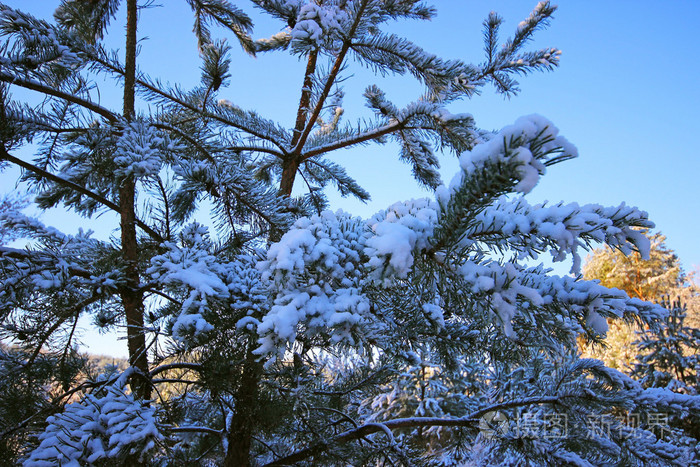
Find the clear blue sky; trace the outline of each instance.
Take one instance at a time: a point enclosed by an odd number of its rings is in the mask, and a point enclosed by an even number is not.
[[[530,48],[557,47],[563,51],[560,68],[553,72],[522,77],[520,94],[508,101],[488,90],[481,96],[451,106],[451,111],[472,113],[481,128],[498,129],[525,114],[538,113],[550,119],[579,150],[580,158],[551,168],[529,196],[531,203],[545,200],[616,205],[623,201],[647,210],[688,272],[700,266],[700,222],[698,204],[700,161],[696,150],[700,103],[700,57],[696,44],[700,2],[692,0],[662,2],[646,0],[572,0],[561,3],[551,27],[537,34]],[[504,39],[530,11],[536,2],[517,0],[482,1],[437,0],[438,17],[430,22],[408,22],[397,24],[394,30],[439,56],[477,62],[482,60],[481,22],[492,9],[506,19],[502,29]],[[219,95],[242,107],[251,109],[291,127],[305,65],[285,53],[264,54],[252,60],[234,47],[231,83]],[[192,16],[183,0],[162,0],[163,6],[142,11],[139,34],[141,40],[140,68],[147,73],[190,89],[197,84],[200,72],[195,39],[191,32]],[[333,160],[343,165],[374,197],[367,205],[332,195],[333,206],[366,217],[396,201],[429,195],[412,182],[409,168],[397,162],[396,149],[390,146],[372,146],[334,154]],[[347,82],[345,105],[347,118],[365,115],[361,93],[368,84],[379,84],[397,104],[408,103],[421,93],[408,77],[377,78],[355,66]],[[3,3],[48,19],[58,2],[47,0],[7,0]],[[44,221],[72,233],[81,222],[73,215],[54,211],[43,216]],[[104,238],[118,225],[109,214],[86,224]],[[118,111],[120,95],[109,80],[100,92],[101,103]],[[256,15],[256,38],[278,32],[278,23]],[[122,50],[123,10],[114,24],[108,43]],[[443,180],[448,183],[455,170],[454,156],[443,156]],[[0,174],[4,192],[12,188],[14,170]],[[248,1],[233,2],[250,11]]]

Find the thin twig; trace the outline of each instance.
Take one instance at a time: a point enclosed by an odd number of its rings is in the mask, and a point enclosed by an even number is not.
[[[6,73],[0,72],[0,81],[1,81],[45,94],[60,98],[80,106],[100,115],[111,122],[116,122],[120,119],[115,113],[95,103],[68,93],[58,90],[54,88],[29,79],[23,79]]]

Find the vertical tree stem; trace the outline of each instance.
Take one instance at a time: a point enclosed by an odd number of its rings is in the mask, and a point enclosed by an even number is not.
[[[136,234],[135,195],[135,181],[133,176],[126,176],[119,188],[119,200],[122,254],[125,264],[126,283],[120,292],[125,314],[127,329],[127,339],[130,365],[142,373],[143,378],[136,377],[132,382],[132,390],[140,399],[150,399],[150,385],[147,380],[149,373],[144,325],[144,313],[143,294],[139,287],[140,280],[138,266],[138,246]],[[138,11],[137,0],[127,0],[126,50],[123,107],[123,113],[126,120],[132,120],[135,114],[135,91],[137,28],[137,19]]]

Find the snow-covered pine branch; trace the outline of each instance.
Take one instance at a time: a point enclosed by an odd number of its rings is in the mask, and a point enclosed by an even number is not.
[[[503,197],[477,215],[472,228],[465,232],[465,236],[460,243],[465,247],[476,242],[482,243],[494,251],[515,251],[520,259],[530,257],[536,259],[541,251],[550,250],[554,261],[564,261],[570,254],[574,259],[571,272],[579,275],[581,262],[579,247],[589,250],[593,243],[605,243],[629,255],[633,249],[648,257],[649,243],[645,236],[634,228],[650,228],[654,226],[648,219],[647,213],[623,204],[616,207],[605,207],[598,205],[584,205],[559,203],[551,206],[541,205],[531,206],[523,197],[510,200]]]
[[[462,170],[453,179],[449,186],[437,188],[437,196],[441,206],[440,225],[434,243],[436,248],[450,241],[457,241],[468,229],[473,217],[501,196],[512,191],[526,193],[532,190],[545,170],[547,166],[577,156],[577,150],[564,138],[558,135],[558,130],[552,123],[537,115],[522,117],[513,124],[490,136],[488,140],[460,156],[460,166]]]
[[[97,462],[112,459],[129,459],[133,462],[143,462],[163,438],[157,426],[156,409],[145,402],[136,399],[125,390],[128,371],[115,382],[84,396],[80,401],[67,404],[64,411],[47,419],[48,426],[39,436],[40,444],[22,464],[28,467],[38,467],[58,463],[62,465],[93,464]]]

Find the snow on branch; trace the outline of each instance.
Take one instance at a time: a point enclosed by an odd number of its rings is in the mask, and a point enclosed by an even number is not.
[[[454,177],[449,187],[440,186],[435,192],[441,207],[440,220],[433,243],[435,248],[443,247],[451,242],[458,241],[479,212],[494,202],[498,197],[511,192],[527,193],[531,191],[545,172],[546,166],[577,156],[577,149],[563,137],[558,135],[558,129],[546,119],[537,115],[519,118],[513,125],[504,128],[460,156],[461,171]]]
[[[594,281],[588,281],[578,280],[569,276],[559,276],[550,274],[541,267],[522,269],[520,277],[521,283],[535,290],[542,298],[542,305],[549,306],[562,307],[575,315],[583,316],[587,325],[597,334],[603,335],[607,332],[608,326],[605,318],[610,317],[627,318],[636,317],[647,324],[652,324],[666,316],[668,312],[661,307],[635,298],[630,298],[624,291],[617,289],[610,289],[601,285]]]
[[[365,240],[366,247],[364,251],[369,258],[367,264],[371,269],[370,277],[378,283],[387,286],[397,278],[406,278],[412,268],[414,261],[414,252],[424,250],[427,246],[437,219],[437,204],[427,199],[418,199],[400,203],[396,203],[369,219],[367,223],[373,234]]]
[[[8,38],[10,42],[5,54],[0,60],[0,66],[21,71],[40,81],[54,75],[61,69],[77,70],[85,64],[85,59],[71,49],[78,40],[65,30],[51,25],[45,21],[37,19],[28,14],[0,4],[0,37]]]
[[[351,47],[358,59],[376,72],[386,74],[390,72],[398,74],[410,73],[423,82],[432,94],[439,95],[443,94],[448,90],[453,93],[457,91],[458,86],[460,92],[467,96],[472,95],[476,88],[475,83],[465,77],[476,76],[476,69],[458,60],[445,60],[427,52],[411,42],[396,35],[379,33],[369,37],[362,41],[354,41]]]
[[[291,31],[291,46],[293,51],[302,52],[317,47],[322,42],[328,50],[337,51],[342,47],[343,35],[350,28],[351,22],[350,16],[342,7],[329,2],[325,4],[317,4],[313,0],[301,6],[294,26]]]
[[[215,252],[215,246],[211,239],[207,227],[194,223],[187,226],[180,234],[180,242],[163,242],[165,252],[152,258],[151,265],[146,271],[154,283],[183,300],[171,321],[172,335],[178,341],[196,344],[216,329],[212,323],[218,322],[215,314],[221,310],[240,318],[236,324],[236,328],[254,331],[268,299],[262,286],[260,276],[255,267],[255,259],[245,255],[238,255],[227,260]]]
[[[113,384],[86,395],[80,401],[67,404],[63,412],[47,418],[48,426],[39,436],[40,445],[31,452],[24,465],[28,467],[42,467],[48,465],[69,465],[92,464],[101,460],[118,459],[129,455],[142,461],[163,437],[158,430],[156,416],[156,408],[148,405],[146,401],[137,400],[124,389],[127,373]]]
[[[475,217],[471,228],[466,231],[463,243],[482,242],[496,250],[514,250],[518,252],[521,259],[526,257],[537,258],[539,252],[550,249],[554,262],[565,260],[570,253],[574,259],[571,273],[580,274],[581,257],[578,252],[579,247],[590,248],[592,242],[604,243],[628,255],[633,249],[640,252],[644,258],[649,256],[649,240],[636,228],[653,228],[654,224],[649,220],[646,212],[622,204],[616,207],[606,207],[591,204],[580,206],[576,203],[566,204],[560,203],[548,207],[544,204],[530,205],[523,197],[510,200],[504,197],[483,210]]]
[[[117,167],[117,173],[124,178],[131,176],[137,178],[155,176],[160,171],[165,153],[174,151],[176,147],[169,139],[166,134],[144,121],[138,119],[131,122],[125,123],[121,133],[116,142],[116,150],[114,156],[114,161]]]
[[[322,330],[335,343],[342,341],[354,342],[352,334],[369,310],[368,300],[361,292],[364,239],[369,235],[363,222],[340,211],[336,214],[326,210],[319,216],[301,219],[275,244],[269,248],[266,260],[257,264],[263,280],[269,284],[274,296],[274,304],[258,326],[260,347],[256,350],[256,354],[274,354],[283,353],[287,345],[295,341],[300,324],[303,323],[308,336],[314,336]]]
[[[158,283],[182,293],[184,287],[186,295],[179,314],[174,321],[172,329],[173,337],[180,340],[206,333],[215,329],[204,317],[212,300],[229,298],[228,288],[222,277],[226,276],[226,264],[221,262],[209,252],[212,246],[207,228],[193,222],[181,232],[182,246],[171,242],[166,242],[162,245],[168,249],[166,253],[153,257],[151,261],[151,266],[146,272]]]
[[[460,166],[463,171],[463,175],[459,175],[452,180],[451,189],[462,184],[472,176],[476,176],[487,164],[502,164],[507,166],[512,164],[514,171],[511,175],[516,183],[512,188],[516,192],[527,193],[531,191],[545,172],[545,167],[566,158],[577,157],[578,153],[575,147],[559,134],[558,129],[546,118],[534,114],[529,116],[519,118],[513,125],[507,126],[492,136],[485,142],[476,146],[472,151],[465,152],[460,158]]]
[[[521,52],[522,47],[531,39],[534,32],[548,25],[557,7],[553,5],[548,1],[540,1],[528,17],[519,24],[514,35],[505,42],[502,47],[498,50],[498,33],[503,19],[493,11],[484,22],[484,38],[486,57],[486,62],[479,67],[478,80],[489,79],[493,84],[497,91],[508,96],[515,94],[519,91],[519,83],[513,78],[514,74],[524,75],[536,70],[551,70],[559,65],[561,51],[555,48],[548,48],[530,52]]]

